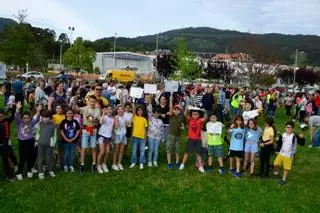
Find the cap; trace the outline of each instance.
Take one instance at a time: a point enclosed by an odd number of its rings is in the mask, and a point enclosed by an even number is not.
[[[181,110],[180,104],[179,106],[178,104],[174,106],[174,109],[179,108],[177,109]]]

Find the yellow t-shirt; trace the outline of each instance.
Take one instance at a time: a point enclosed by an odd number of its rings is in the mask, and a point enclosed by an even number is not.
[[[144,117],[140,116],[133,116],[133,131],[132,136],[135,137],[142,139],[145,139],[146,133],[146,128],[148,127],[148,123],[146,119]]]
[[[102,100],[104,105],[107,106],[108,104],[108,100],[102,96],[96,98]]]
[[[275,135],[274,129],[271,127],[266,127],[264,130],[262,138],[263,141],[267,141],[271,139],[271,137],[274,137]]]
[[[54,114],[52,118],[54,124],[56,125],[60,125],[63,120],[65,119],[65,115],[55,114]]]

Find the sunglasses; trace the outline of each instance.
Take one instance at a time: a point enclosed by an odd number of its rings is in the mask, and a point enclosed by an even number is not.
[[[102,88],[97,88],[94,90],[101,91],[102,91]]]

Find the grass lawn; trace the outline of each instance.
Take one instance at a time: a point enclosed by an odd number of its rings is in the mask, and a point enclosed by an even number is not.
[[[221,212],[318,212],[320,205],[319,190],[320,166],[320,150],[310,149],[306,147],[298,147],[298,152],[293,164],[293,170],[288,177],[288,183],[281,187],[276,180],[269,179],[263,180],[256,178],[251,179],[244,177],[239,180],[229,175],[219,176],[216,168],[212,174],[199,174],[194,167],[194,158],[189,160],[184,171],[168,171],[166,167],[165,147],[162,143],[161,148],[159,168],[145,168],[142,172],[137,168],[128,170],[129,160],[123,163],[126,167],[124,172],[110,172],[106,174],[92,174],[88,171],[84,176],[80,176],[78,172],[72,173],[57,172],[57,178],[47,178],[42,181],[35,179],[25,179],[19,182],[11,183],[5,181],[1,177],[0,184],[0,212],[84,212],[88,213],[97,212]],[[282,109],[278,114],[276,119],[277,129],[282,131],[285,121]],[[17,150],[16,129],[12,124],[12,138],[15,150]],[[228,163],[225,163],[225,168],[228,169]],[[4,174],[1,167],[1,174]],[[307,144],[311,144],[308,139]]]

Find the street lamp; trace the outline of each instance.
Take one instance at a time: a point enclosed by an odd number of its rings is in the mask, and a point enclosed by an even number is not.
[[[116,60],[115,56],[116,48],[116,43],[117,33],[115,33],[114,38],[114,49],[113,47],[114,53],[114,68],[116,68]]]

